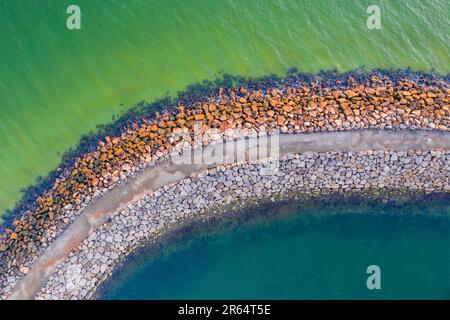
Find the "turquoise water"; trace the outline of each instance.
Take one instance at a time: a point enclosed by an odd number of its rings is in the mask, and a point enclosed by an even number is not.
[[[257,76],[274,73],[282,76],[289,67],[296,67],[302,71],[314,72],[324,69],[350,70],[358,67],[401,68],[411,67],[416,70],[450,73],[450,2],[446,0],[303,0],[76,0],[1,0],[0,5],[0,148],[0,216],[20,198],[20,189],[34,183],[36,178],[56,168],[63,152],[77,145],[81,135],[96,129],[96,125],[111,122],[113,115],[119,114],[130,106],[144,99],[150,101],[184,89],[187,85],[228,73],[249,76]],[[81,31],[69,31],[66,27],[66,8],[74,2],[81,7]],[[366,8],[373,3],[379,5],[382,13],[382,30],[369,30],[366,26]]]
[[[106,299],[347,299],[450,299],[450,199],[444,199],[399,205],[355,202],[339,202],[317,206],[292,206],[286,208],[266,210],[260,218],[243,218],[190,228],[157,248],[143,250],[129,259],[125,266],[115,273],[113,279],[104,287],[100,297]],[[381,269],[381,290],[368,290],[366,286],[367,275],[366,270],[369,265],[378,265]]]

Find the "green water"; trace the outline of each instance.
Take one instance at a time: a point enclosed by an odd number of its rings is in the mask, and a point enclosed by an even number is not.
[[[236,224],[222,223],[187,231],[156,249],[145,249],[131,258],[113,277],[100,294],[102,299],[432,299],[450,299],[450,203],[448,199],[397,206],[359,203],[326,205],[292,208],[288,210],[273,210],[262,219],[247,219]],[[381,270],[381,290],[368,290],[366,285],[368,265],[378,265]]]
[[[272,73],[283,75],[289,67],[296,67],[303,71],[315,71],[336,68],[343,71],[359,67],[409,67],[421,70],[435,69],[442,74],[450,71],[450,17],[450,3],[445,0],[360,1],[342,0],[325,1],[275,0],[76,0],[1,0],[0,6],[0,215],[20,198],[20,189],[33,183],[39,175],[45,175],[59,164],[61,153],[76,145],[82,135],[94,130],[97,124],[111,122],[113,115],[119,114],[129,106],[143,99],[149,101],[163,96],[168,92],[172,95],[186,86],[204,79],[213,79],[222,72],[242,75],[257,76]],[[66,7],[74,2],[80,6],[82,15],[82,29],[73,31],[66,30]],[[369,4],[378,4],[382,11],[382,30],[371,31],[366,28],[366,9]]]

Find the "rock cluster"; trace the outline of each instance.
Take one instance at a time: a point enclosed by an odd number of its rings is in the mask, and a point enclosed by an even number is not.
[[[223,166],[202,172],[178,183],[167,185],[124,209],[90,235],[58,268],[48,280],[37,296],[38,299],[81,299],[90,298],[98,286],[113,270],[123,257],[142,244],[156,241],[162,232],[166,232],[186,219],[193,220],[206,218],[228,205],[248,203],[264,198],[277,197],[288,197],[294,194],[324,194],[334,192],[346,193],[356,191],[370,193],[382,189],[439,191],[450,192],[450,151],[420,151],[400,152],[371,150],[357,153],[343,153],[337,152],[296,154],[285,156],[280,159],[268,159],[251,163],[242,163],[231,166]]]
[[[157,112],[155,117],[144,117],[129,124],[116,135],[107,136],[99,142],[96,150],[86,153],[74,160],[73,166],[62,169],[51,187],[34,200],[33,208],[15,219],[13,227],[0,234],[0,282],[4,283],[5,293],[26,273],[37,258],[48,246],[81,212],[92,201],[139,171],[166,158],[172,148],[178,143],[177,133],[184,132],[192,133],[195,123],[201,122],[203,130],[214,127],[220,132],[230,129],[279,130],[283,133],[294,133],[345,130],[353,130],[373,128],[395,130],[410,129],[450,131],[450,87],[447,82],[423,79],[417,82],[406,78],[393,79],[388,76],[367,75],[364,79],[354,80],[350,78],[346,81],[336,80],[332,83],[318,80],[307,83],[299,81],[281,81],[263,85],[233,88],[220,88],[201,99],[189,99],[187,104],[180,101],[176,107]]]

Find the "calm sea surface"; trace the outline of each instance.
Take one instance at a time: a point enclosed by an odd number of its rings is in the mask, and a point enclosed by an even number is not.
[[[148,101],[182,90],[188,85],[206,79],[213,79],[223,73],[256,76],[273,73],[283,75],[290,66],[309,72],[335,68],[344,71],[359,67],[408,67],[428,71],[435,67],[436,72],[446,73],[450,71],[450,2],[445,0],[381,0],[373,1],[329,0],[302,1],[298,0],[120,0],[1,0],[0,8],[0,217],[6,208],[12,208],[20,196],[20,189],[33,183],[39,175],[45,175],[59,164],[61,153],[77,145],[81,135],[90,132],[98,124],[112,122],[112,115],[118,115],[128,107],[144,99]],[[82,30],[69,32],[66,27],[66,7],[74,2],[81,7]],[[369,4],[379,4],[382,14],[382,30],[371,31],[366,28],[366,10]]]
[[[338,299],[450,299],[450,198],[443,199],[396,206],[373,203],[369,205],[362,200],[356,202],[306,206],[291,206],[287,209],[266,209],[255,218],[220,222],[188,230],[155,249],[147,248],[130,258],[123,268],[117,271],[103,289],[100,298],[107,299]],[[378,265],[381,270],[381,290],[369,291],[365,282],[369,276],[366,272],[369,265]]]

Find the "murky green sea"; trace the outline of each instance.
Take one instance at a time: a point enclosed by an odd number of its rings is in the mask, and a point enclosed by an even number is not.
[[[360,66],[388,68],[409,67],[421,70],[436,70],[442,73],[450,72],[450,2],[443,0],[369,0],[313,0],[98,0],[1,0],[0,8],[0,215],[8,208],[12,208],[19,197],[22,188],[33,183],[39,175],[45,175],[59,164],[61,154],[78,143],[81,135],[95,129],[96,124],[111,122],[113,115],[119,114],[129,106],[144,99],[148,101],[182,90],[188,85],[206,79],[213,79],[222,72],[242,75],[255,76],[273,73],[283,75],[289,67],[311,72],[327,69],[349,70]],[[381,6],[382,30],[369,30],[366,26],[366,10],[370,3]],[[75,2],[81,9],[81,30],[69,31],[66,27],[66,8]]]

